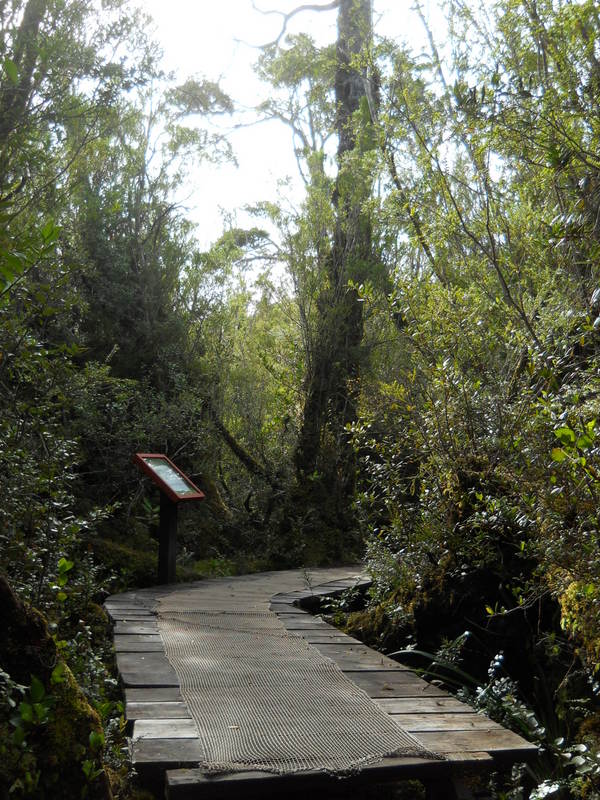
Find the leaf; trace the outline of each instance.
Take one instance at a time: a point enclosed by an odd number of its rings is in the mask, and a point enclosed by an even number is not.
[[[59,237],[60,229],[56,226],[54,222],[50,220],[45,224],[41,230],[41,234],[44,241],[47,244],[54,242]]]
[[[33,703],[38,703],[42,701],[45,695],[45,689],[43,683],[39,679],[34,676],[32,676],[30,691],[30,696]]]
[[[25,738],[25,730],[19,726],[14,731],[12,737],[13,742],[16,746],[20,746],[24,742]]]
[[[103,748],[105,741],[103,733],[95,731],[91,731],[89,735],[89,740],[90,746],[93,752],[97,752]]]
[[[61,660],[54,668],[51,675],[51,684],[53,685],[61,683],[64,681],[64,676],[65,664]]]
[[[567,453],[561,448],[553,448],[551,454],[552,460],[560,463],[564,461],[567,457]]]
[[[562,442],[560,443],[568,445],[570,444],[574,444],[576,440],[576,435],[574,431],[568,426],[564,426],[555,430],[554,435]]]
[[[25,702],[21,702],[18,709],[21,719],[26,722],[33,722],[33,709],[31,704]]]
[[[10,81],[15,85],[17,85],[19,80],[18,68],[14,61],[8,58],[6,58],[3,63],[3,68],[5,73]]]
[[[74,562],[66,560],[63,556],[58,562],[58,570],[61,575],[71,570],[74,566]]]

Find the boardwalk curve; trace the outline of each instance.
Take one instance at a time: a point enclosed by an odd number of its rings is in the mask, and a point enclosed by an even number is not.
[[[454,797],[451,778],[466,767],[491,770],[495,762],[523,760],[535,754],[537,748],[416,676],[411,670],[371,649],[310,614],[308,608],[322,598],[369,582],[356,568],[274,572],[201,581],[194,584],[147,589],[110,597],[105,605],[113,621],[117,664],[125,692],[127,718],[132,724],[132,761],[146,782],[160,787],[165,780],[168,798],[263,797],[305,792],[317,787],[331,794],[341,783],[327,773],[364,766],[361,772],[348,779],[356,783],[416,777],[429,786],[429,797]],[[269,685],[269,663],[279,662],[272,672],[277,687],[265,706],[258,701]],[[296,689],[306,678],[307,657],[313,674],[316,663],[318,680]],[[346,735],[355,729],[360,732],[363,714],[370,734]],[[296,703],[285,699],[286,681],[296,695]],[[255,639],[258,654],[241,658]],[[271,720],[267,703],[274,703]],[[268,628],[268,636],[255,630]]]

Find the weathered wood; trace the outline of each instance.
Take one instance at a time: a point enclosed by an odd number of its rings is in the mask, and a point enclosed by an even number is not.
[[[179,687],[179,682],[175,671],[163,653],[117,653],[117,666],[124,686],[174,686]]]
[[[350,679],[367,692],[371,698],[400,697],[416,697],[438,696],[449,697],[449,695],[438,687],[428,683],[419,678],[413,673],[409,671],[380,671],[376,670],[368,671],[362,671],[342,670]]]
[[[187,719],[183,718],[160,718],[156,719],[139,719],[135,721],[133,732],[133,740],[136,741],[140,739],[196,739],[198,736],[198,731],[195,723],[192,718]]]
[[[298,614],[298,608],[291,603],[277,602],[271,602],[269,605],[269,610],[274,612],[279,615],[282,614]]]
[[[523,760],[529,755],[537,754],[538,750],[537,746],[524,740],[516,734],[503,728],[497,730],[481,731],[454,731],[451,735],[447,732],[433,731],[425,731],[414,734],[428,749],[441,754],[456,752],[477,752],[483,750],[491,753],[502,752],[506,755],[514,753],[517,757]]]
[[[366,766],[360,773],[347,777],[334,777],[318,771],[308,771],[286,775],[275,775],[270,773],[254,771],[231,773],[221,775],[209,776],[200,769],[170,770],[167,774],[166,800],[196,800],[200,797],[213,800],[268,798],[305,798],[309,792],[319,797],[351,798],[358,787],[393,781],[413,779],[434,779],[438,776],[449,776],[451,767],[448,762],[406,757],[386,759],[376,764]]]
[[[360,644],[359,640],[353,638],[345,634],[324,630],[326,631],[294,630],[290,630],[289,633],[304,639],[310,644],[321,644],[334,643],[350,645],[356,645]]]
[[[125,697],[126,703],[131,703],[142,702],[146,703],[151,702],[184,702],[180,692],[179,685],[175,687],[151,687],[125,688]]]
[[[308,615],[305,619],[291,614],[286,614],[281,616],[280,619],[286,629],[291,631],[298,630],[319,630],[323,631],[327,630],[335,632],[337,629],[317,618],[311,617]]]
[[[473,713],[472,707],[451,697],[426,697],[420,696],[416,698],[412,696],[410,697],[375,698],[375,702],[383,708],[390,714],[400,714],[413,713],[418,707],[418,712],[422,714],[431,714],[435,715],[448,712],[459,713]]]
[[[191,718],[188,708],[184,702],[160,702],[153,701],[149,702],[126,702],[126,716],[129,721],[152,719],[168,719]]]
[[[158,625],[155,619],[147,621],[125,622],[116,622],[114,629],[114,634],[131,634],[131,635],[159,633]]]
[[[421,713],[412,713],[392,714],[393,719],[403,728],[413,733],[417,733],[421,731],[438,731],[443,732],[477,730],[485,731],[496,730],[504,730],[501,726],[491,720],[485,715],[474,713],[450,713],[433,714]],[[481,740],[485,742],[485,737]]]
[[[319,644],[314,646],[325,656],[336,662],[342,670],[374,670],[409,671],[406,666],[389,658],[378,652],[363,645],[349,646],[342,644]]]
[[[471,752],[454,752],[446,754],[446,760],[450,762],[469,766],[483,762],[487,762],[491,768],[494,762],[494,757],[487,752],[483,751],[480,752],[475,751]]]
[[[116,652],[164,652],[164,646],[161,636],[158,634],[142,633],[144,634],[116,634],[114,637],[114,644]]]
[[[196,766],[204,757],[199,740],[195,739],[143,739],[133,742],[131,749],[133,766],[138,768],[150,765],[158,772],[163,772],[170,768],[181,766]]]

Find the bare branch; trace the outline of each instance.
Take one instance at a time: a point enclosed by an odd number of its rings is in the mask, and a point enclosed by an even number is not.
[[[252,0],[252,7],[258,12],[264,15],[271,15],[275,14],[283,17],[282,27],[278,36],[272,41],[261,46],[264,48],[278,45],[286,32],[288,24],[293,17],[302,12],[309,11],[325,11],[334,9],[339,7],[341,0],[331,0],[331,2],[324,4],[315,3],[303,4],[295,8],[291,11],[287,13],[276,10],[265,10],[259,9],[256,5],[255,0]]]

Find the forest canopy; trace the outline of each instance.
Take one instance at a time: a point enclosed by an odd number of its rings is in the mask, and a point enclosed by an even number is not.
[[[237,104],[211,75],[178,81],[164,70],[149,16],[126,0],[0,0],[0,608],[5,644],[0,644],[0,793],[17,797],[130,797],[133,790],[122,748],[126,730],[101,601],[110,593],[155,582],[158,495],[130,463],[133,452],[166,452],[206,494],[206,501],[184,511],[180,524],[179,578],[365,560],[373,581],[364,609],[343,618],[351,631],[386,650],[429,651],[447,684],[461,672],[463,697],[545,748],[538,765],[498,779],[494,797],[599,797],[600,519],[600,11],[594,0],[449,0],[439,9],[446,21],[443,41],[417,1],[426,47],[421,51],[372,29],[377,0],[316,3],[337,20],[337,39],[323,46],[281,16],[281,35],[257,50],[255,68],[270,97],[254,110],[257,119],[279,120],[292,143],[304,191],[300,198],[265,197],[250,210],[251,224],[230,223],[209,247],[201,246],[194,222],[176,198],[192,164],[231,162],[236,154],[215,118],[236,120]]]

